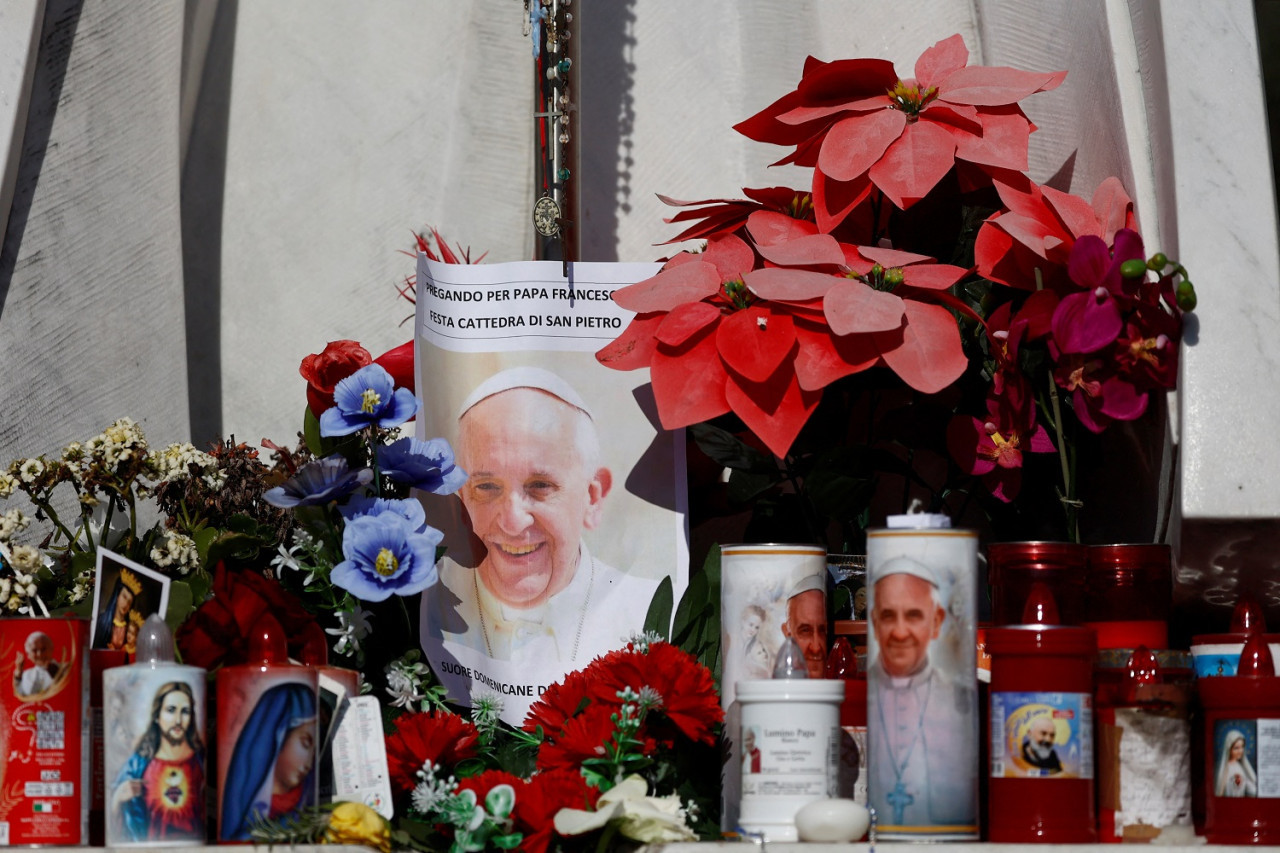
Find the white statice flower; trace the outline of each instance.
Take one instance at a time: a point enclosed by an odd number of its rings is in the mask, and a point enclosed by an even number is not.
[[[34,586],[32,575],[45,565],[42,555],[37,548],[27,545],[12,545],[7,560],[14,570],[19,582],[31,584],[33,594]]]
[[[195,466],[205,483],[212,485],[211,479],[220,486],[224,477],[218,472],[216,458],[197,449],[190,443],[175,443],[161,450],[152,452],[147,459],[154,469],[154,479],[158,481],[179,481],[187,478],[191,472],[191,466]],[[219,476],[211,478],[211,473]]]
[[[369,614],[358,604],[349,611],[338,611],[336,615],[339,621],[339,627],[326,629],[325,632],[338,638],[334,648],[336,654],[354,654],[359,652],[363,641],[371,633],[371,626],[369,620]]]
[[[26,483],[31,484],[44,473],[46,467],[44,461],[38,458],[29,458],[21,462],[18,466],[19,478]]]
[[[18,479],[7,471],[0,471],[0,498],[7,498],[11,496],[18,486]]]
[[[199,565],[199,558],[196,544],[192,538],[183,534],[170,531],[163,545],[155,547],[150,551],[150,556],[157,566],[164,568],[176,567],[183,575]]]
[[[12,539],[15,535],[28,527],[31,520],[17,508],[13,508],[0,514],[0,541],[6,541]]]
[[[93,593],[94,581],[94,576],[92,571],[85,571],[76,577],[74,584],[70,591],[69,596],[71,603],[78,603],[84,600]]]
[[[213,490],[220,490],[225,485],[227,478],[226,473],[221,470],[216,468],[216,461],[215,466],[212,470],[208,470],[202,475],[201,479],[207,487]]]
[[[84,458],[86,454],[84,446],[79,442],[74,441],[63,449],[62,456],[63,461],[70,463],[80,462]]]
[[[84,445],[90,456],[112,468],[137,456],[144,456],[148,453],[145,436],[139,425],[130,418],[125,417],[117,420],[99,435],[88,440]]]
[[[308,551],[315,550],[316,546],[316,539],[307,531],[300,527],[298,527],[293,530],[292,539],[295,546]]]

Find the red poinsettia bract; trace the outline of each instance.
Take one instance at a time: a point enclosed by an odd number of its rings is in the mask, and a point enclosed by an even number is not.
[[[989,280],[1024,290],[1037,290],[1037,269],[1043,286],[1063,293],[1073,290],[1067,268],[1068,260],[1076,241],[1085,236],[1099,237],[1109,247],[1121,229],[1137,227],[1132,201],[1117,178],[1110,177],[1103,181],[1089,202],[1078,196],[1036,184],[1022,175],[1002,175],[993,181],[1005,210],[988,218],[977,234],[974,253],[978,273]]]
[[[964,39],[957,34],[932,46],[917,59],[914,79],[900,77],[890,62],[878,59],[853,59],[827,63],[808,57],[798,88],[734,128],[753,140],[795,147],[781,162],[813,167],[813,201],[820,229],[830,232],[870,194],[873,185],[902,210],[922,199],[958,162],[982,170],[1026,170],[1028,139],[1034,126],[1017,105],[1022,98],[1058,87],[1066,72],[1034,72],[1002,67],[969,66]]]
[[[475,756],[478,743],[478,732],[472,723],[455,714],[434,711],[403,714],[395,719],[395,732],[385,738],[389,773],[393,787],[405,791],[412,790],[419,780],[417,774],[428,759],[435,765],[450,769],[463,760]]]

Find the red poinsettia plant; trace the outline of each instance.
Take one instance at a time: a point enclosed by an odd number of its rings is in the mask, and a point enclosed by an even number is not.
[[[720,765],[717,742],[723,717],[713,674],[687,653],[666,642],[643,637],[597,659],[546,690],[530,710],[522,729],[513,731],[497,721],[498,697],[473,697],[472,720],[441,709],[407,712],[394,719],[386,741],[391,782],[400,801],[396,813],[407,815],[395,840],[411,848],[452,850],[517,849],[539,853],[551,849],[608,849],[615,834],[640,843],[715,837]]]
[[[700,239],[705,245],[677,253],[651,278],[615,292],[614,299],[636,317],[596,358],[617,370],[648,367],[661,421],[667,428],[692,427],[700,448],[733,473],[728,494],[793,537],[797,515],[826,544],[833,518],[843,522],[839,546],[856,545],[875,498],[891,487],[901,502],[923,495],[935,509],[960,514],[977,505],[992,519],[1020,519],[1015,505],[1024,489],[1053,492],[1060,536],[1079,539],[1076,463],[1081,443],[1115,423],[1137,421],[1149,410],[1152,393],[1174,388],[1183,311],[1194,308],[1194,292],[1183,268],[1159,253],[1145,257],[1132,202],[1116,178],[1105,180],[1089,201],[1026,177],[1031,124],[1019,102],[1060,85],[1066,72],[973,66],[959,34],[924,51],[909,78],[881,59],[807,60],[797,87],[735,128],[751,139],[790,149],[778,162],[811,169],[809,186],[743,190],[746,198],[666,202],[681,209],[669,220],[685,227],[673,241]]]

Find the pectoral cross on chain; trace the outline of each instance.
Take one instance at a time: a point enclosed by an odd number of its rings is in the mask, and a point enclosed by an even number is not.
[[[914,796],[907,793],[903,782],[900,779],[886,797],[893,810],[893,818],[894,824],[899,825],[903,824],[905,808],[914,802]]]

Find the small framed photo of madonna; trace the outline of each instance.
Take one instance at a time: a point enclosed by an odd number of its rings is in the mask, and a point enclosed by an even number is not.
[[[136,639],[143,623],[153,612],[165,617],[168,602],[170,579],[162,574],[105,549],[99,549],[97,557],[92,632],[90,647],[94,649],[124,650],[132,656],[136,650]]]

